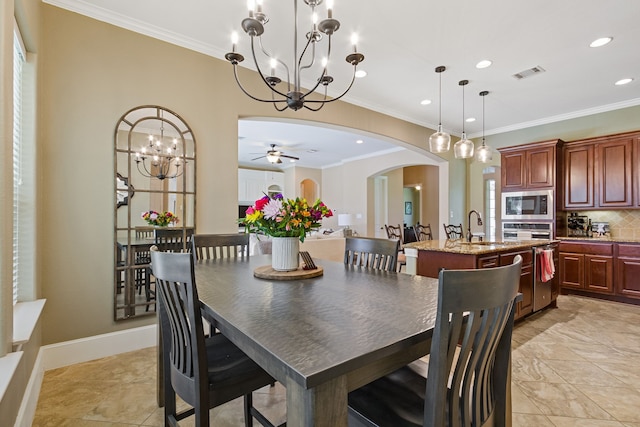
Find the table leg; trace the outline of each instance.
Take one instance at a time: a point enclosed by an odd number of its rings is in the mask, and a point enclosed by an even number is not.
[[[347,427],[348,401],[347,381],[346,376],[342,376],[313,388],[307,389],[292,380],[288,380],[286,385],[287,397],[287,424],[293,426],[316,427]]]

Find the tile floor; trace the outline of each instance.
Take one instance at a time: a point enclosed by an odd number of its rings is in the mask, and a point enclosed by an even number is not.
[[[635,363],[640,356],[640,307],[572,296],[560,296],[557,309],[546,310],[517,324],[513,335],[513,427],[640,427],[640,363]],[[150,348],[46,372],[33,426],[115,427],[130,426],[162,426],[162,410],[155,405],[155,383],[156,377],[155,348]],[[267,417],[278,423],[285,420],[285,393],[281,385],[274,388],[265,387],[254,394],[255,405],[266,413]],[[236,400],[212,411],[212,425],[222,427],[243,426],[241,400]],[[194,422],[190,418],[181,425],[192,426]]]

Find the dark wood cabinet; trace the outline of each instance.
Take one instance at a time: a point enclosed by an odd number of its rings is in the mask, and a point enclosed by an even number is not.
[[[540,146],[542,147],[531,148],[526,151],[526,187],[529,189],[546,188],[555,186],[555,175],[556,153],[555,146]]]
[[[563,288],[595,292],[614,295],[614,291],[613,269],[614,264],[613,257],[613,244],[609,243],[589,243],[561,242],[559,258],[560,286]]]
[[[564,204],[564,209],[597,209],[630,208],[640,207],[640,191],[636,187],[640,187],[640,159],[637,153],[639,146],[639,132],[600,137],[576,141],[565,144],[564,149],[564,168],[563,172]]]
[[[554,188],[556,183],[558,150],[563,141],[559,140],[551,140],[498,149],[501,153],[501,169],[502,191],[516,191],[528,189],[533,189]]]
[[[525,188],[525,163],[526,155],[524,150],[520,151],[502,154],[501,159],[501,171],[502,191],[520,190]]]
[[[640,244],[617,244],[616,253],[616,293],[623,296],[636,299],[640,299]]]
[[[454,251],[432,250],[419,249],[416,270],[417,275],[437,278],[440,269],[474,269],[491,268],[511,264],[518,254],[523,257],[519,290],[522,294],[522,301],[517,303],[515,318],[520,318],[532,312],[534,303],[534,285],[533,254],[531,246],[524,248],[511,248],[504,252],[495,251],[475,254],[471,251],[467,253],[458,253]]]
[[[624,207],[629,207],[633,206],[633,193],[632,189],[633,177],[632,171],[633,149],[633,138],[629,137],[613,138],[606,142],[600,143],[596,145],[597,153],[596,161],[598,166],[599,191],[598,206],[603,208]]]
[[[519,287],[519,291],[522,295],[522,300],[517,303],[515,318],[520,318],[533,312],[534,294],[534,283],[533,260],[532,250],[528,250],[524,251],[519,251],[500,254],[500,258],[499,265],[503,266],[511,264],[516,256],[519,255],[523,258],[521,270],[521,274]]]
[[[568,209],[575,208],[594,208],[594,146],[593,144],[565,146],[564,153],[564,207]]]

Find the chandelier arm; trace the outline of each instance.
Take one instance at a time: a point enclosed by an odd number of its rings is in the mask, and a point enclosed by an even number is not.
[[[285,105],[283,107],[279,108],[276,103],[276,101],[274,98],[274,93],[272,90],[271,95],[273,101],[272,103],[275,109],[279,112],[281,112],[287,109],[288,108],[288,104],[286,102]]]
[[[306,102],[315,103],[324,103],[333,102],[338,100],[344,96],[351,88],[354,83],[355,79],[355,74],[356,68],[354,65],[354,73],[352,77],[352,79],[349,85],[344,92],[340,95],[334,98],[323,100],[325,101],[317,100],[306,100],[305,98],[305,104]]]
[[[251,37],[251,49],[254,63],[259,74],[262,80],[268,88],[272,91],[277,93],[285,98],[285,100],[277,102],[285,102],[288,97],[287,94],[282,93],[269,83],[262,72],[258,63],[255,51],[254,41],[254,37]],[[237,75],[235,80],[238,80]],[[252,98],[256,99],[255,97]],[[235,71],[235,66],[234,69]],[[271,101],[266,101],[269,102]]]
[[[327,70],[326,66],[325,66],[322,73],[315,86],[302,96],[303,99],[307,96],[315,91],[322,82],[322,78],[327,74]],[[330,56],[331,48],[331,35],[329,35],[328,40],[328,45],[327,58],[331,57]],[[326,85],[325,87],[325,100],[326,98]],[[314,58],[315,56],[315,45],[314,47]],[[353,79],[351,83],[350,88],[353,83]],[[347,91],[349,90],[348,88]]]
[[[301,72],[301,70],[311,68],[315,62],[315,43],[312,44],[312,51],[311,62],[307,65],[302,66],[302,60],[309,46],[312,42],[311,43],[311,38],[309,38],[302,52],[298,61],[298,68]]]
[[[273,59],[277,62],[286,70],[288,90],[289,92],[291,89],[291,80],[290,71],[286,63],[283,61],[279,59],[275,58],[270,54],[267,52],[263,45],[261,37],[258,38],[259,42],[259,45],[261,50],[268,58]]]
[[[240,82],[237,73],[236,65],[234,65],[234,76],[237,83],[241,90],[249,97],[254,100],[261,102],[269,103],[274,102],[286,102],[286,99],[280,100],[274,100],[276,99],[269,100],[261,99],[256,97],[251,94],[246,90],[245,89]],[[282,95],[282,94],[279,92],[275,91],[276,92]],[[274,91],[272,90],[272,97]],[[271,89],[271,85],[270,88]]]
[[[144,176],[151,178],[153,176],[146,166],[145,160],[144,159],[139,162],[136,162],[138,171]],[[140,163],[142,163],[143,164],[144,172],[140,170]]]

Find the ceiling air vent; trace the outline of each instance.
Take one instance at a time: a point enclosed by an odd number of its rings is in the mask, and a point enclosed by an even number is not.
[[[513,77],[519,80],[532,76],[536,74],[539,74],[546,71],[540,66],[536,66],[531,68],[520,72],[513,75]]]

